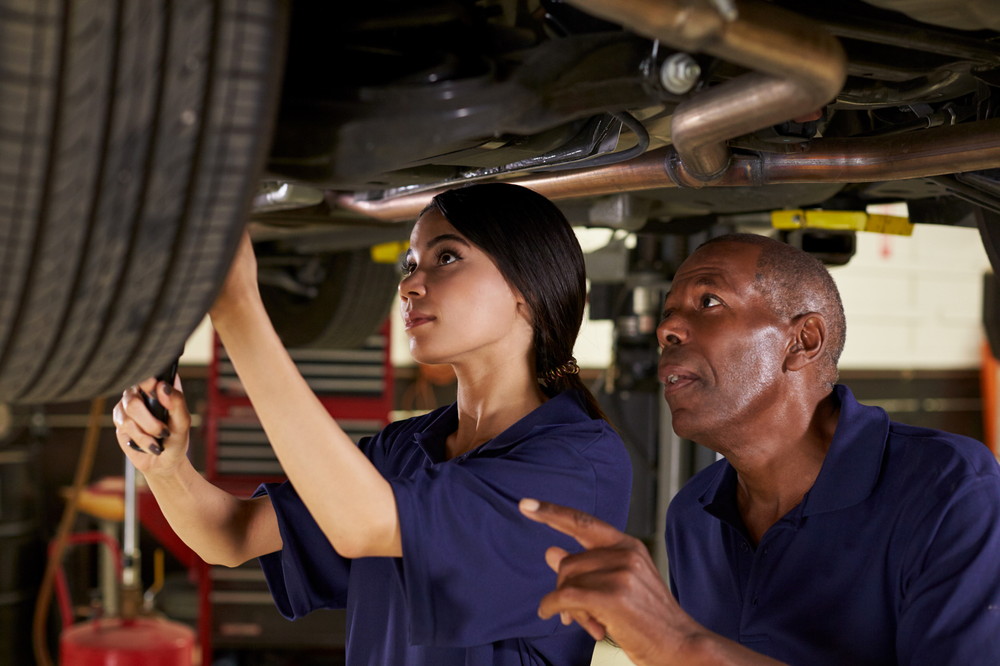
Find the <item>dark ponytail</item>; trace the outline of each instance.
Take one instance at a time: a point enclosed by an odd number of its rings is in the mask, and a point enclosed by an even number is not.
[[[503,276],[525,299],[531,312],[534,335],[535,370],[544,392],[549,398],[569,389],[580,391],[590,416],[607,420],[593,395],[580,379],[572,353],[583,317],[586,300],[586,279],[583,255],[577,239],[564,215],[551,201],[529,189],[512,184],[491,183],[472,185],[446,191],[435,196],[428,208],[435,208],[466,238],[491,256]]]

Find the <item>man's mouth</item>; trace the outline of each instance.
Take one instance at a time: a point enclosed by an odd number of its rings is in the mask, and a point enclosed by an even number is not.
[[[665,393],[671,393],[680,390],[694,382],[695,378],[690,376],[674,375],[672,374],[667,377],[667,381],[665,383]]]
[[[671,368],[660,375],[661,382],[664,384],[664,393],[667,394],[680,390],[697,380],[696,376],[679,368],[675,369]]]

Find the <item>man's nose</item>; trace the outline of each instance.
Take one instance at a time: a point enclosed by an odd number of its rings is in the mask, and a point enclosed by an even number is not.
[[[661,320],[656,330],[658,343],[661,348],[681,344],[688,339],[689,333],[687,324],[682,316],[675,312]]]

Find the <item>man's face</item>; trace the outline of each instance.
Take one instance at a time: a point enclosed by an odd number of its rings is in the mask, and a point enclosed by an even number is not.
[[[675,433],[710,447],[732,436],[749,436],[756,424],[768,424],[767,413],[774,406],[785,371],[785,355],[792,342],[791,322],[781,321],[768,305],[755,285],[756,265],[761,248],[743,243],[719,242],[698,250],[681,265],[672,283],[657,332],[662,351],[659,366],[659,378],[665,384],[664,397],[671,410]]]

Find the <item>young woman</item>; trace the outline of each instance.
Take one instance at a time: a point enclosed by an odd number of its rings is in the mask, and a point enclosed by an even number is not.
[[[402,269],[400,308],[413,356],[420,363],[451,363],[457,378],[457,403],[392,425],[356,446],[315,398],[279,341],[259,298],[252,246],[245,240],[210,315],[290,482],[263,485],[250,500],[235,497],[208,483],[186,459],[190,418],[179,390],[152,379],[126,391],[114,411],[118,442],[142,473],[177,534],[208,562],[234,566],[259,556],[278,609],[292,619],[318,608],[348,608],[348,664],[588,664],[594,643],[581,628],[537,617],[537,604],[555,583],[542,555],[553,542],[552,530],[522,518],[516,503],[527,496],[578,508],[624,529],[632,472],[623,444],[579,379],[572,351],[583,314],[585,290],[583,255],[568,223],[551,201],[515,185],[487,184],[456,189],[438,195],[416,222]],[[137,391],[154,391],[170,415],[166,429],[147,411]],[[569,538],[559,546],[575,549]]]

